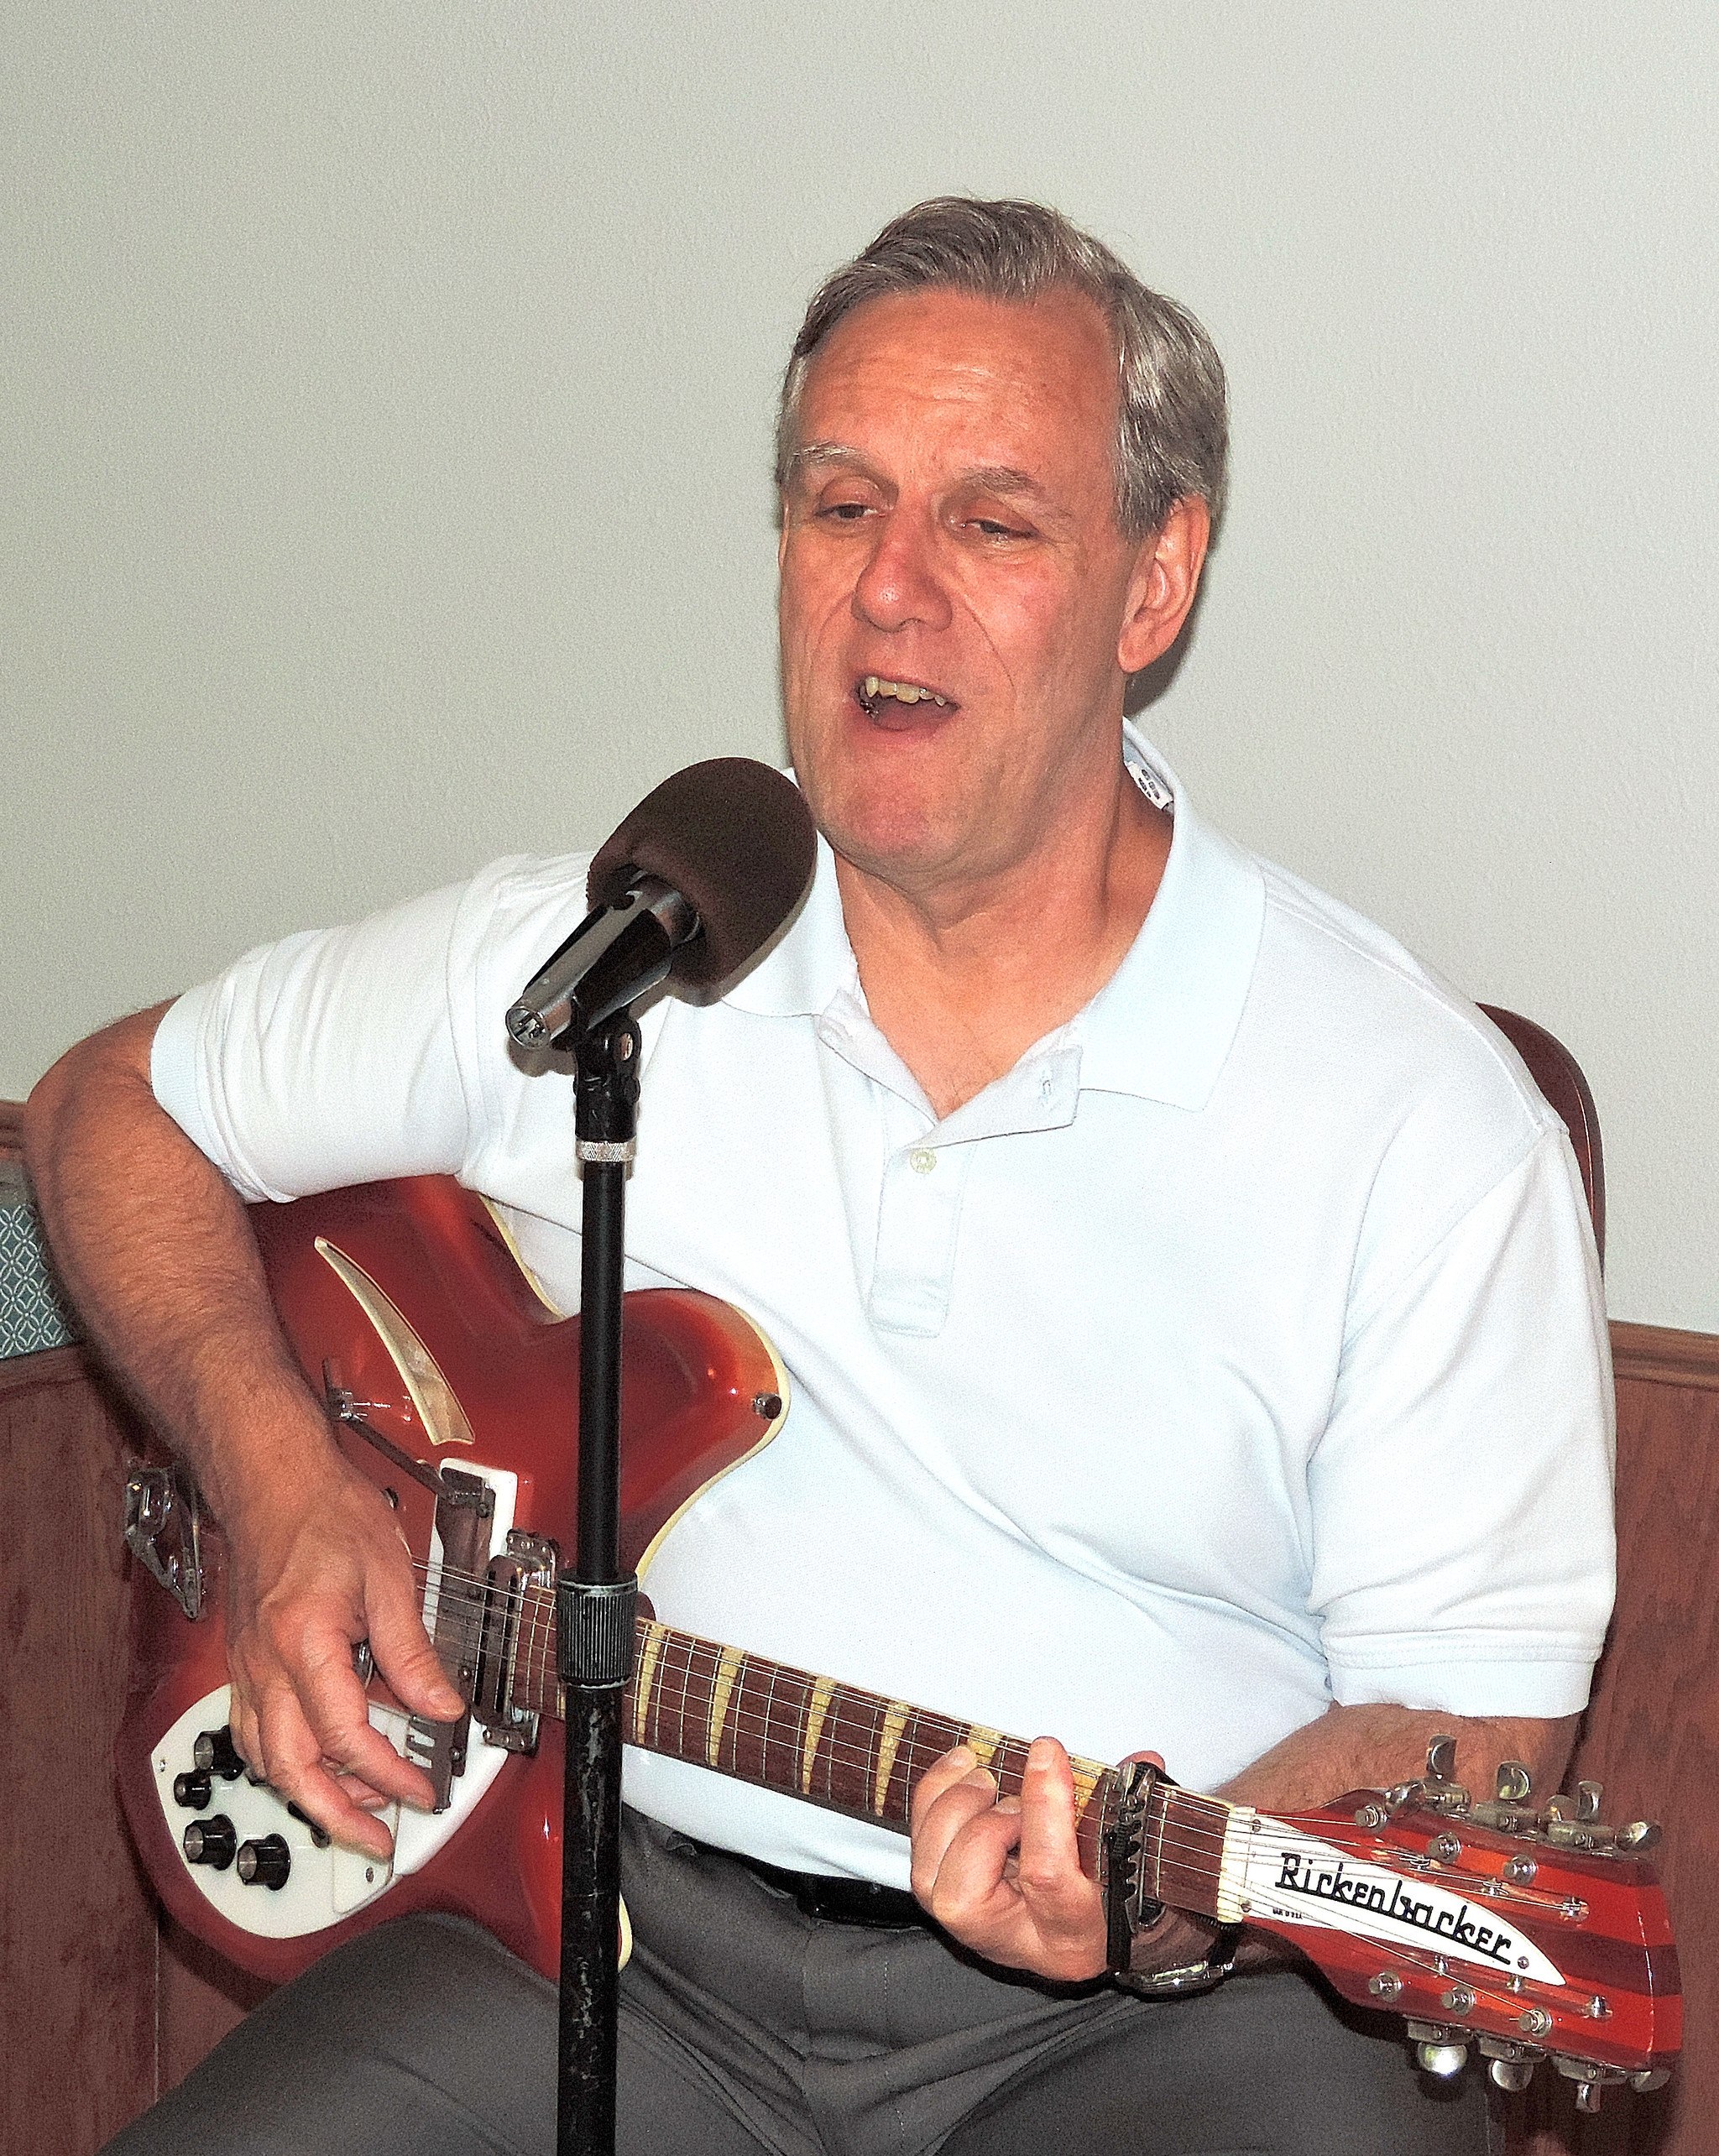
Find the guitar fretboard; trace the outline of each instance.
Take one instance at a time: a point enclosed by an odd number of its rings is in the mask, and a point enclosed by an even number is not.
[[[705,1640],[641,1616],[637,1623],[635,1672],[624,1704],[624,1735],[640,1747],[905,1834],[909,1831],[913,1791],[923,1771],[957,1745],[966,1745],[995,1778],[1001,1795],[1019,1794],[1028,1750],[1027,1741]],[[1167,1787],[1160,1793],[1147,1829],[1147,1860],[1163,1898],[1183,1908],[1211,1913],[1216,1888],[1217,1822],[1228,1809],[1218,1801]],[[546,1598],[528,1623],[513,1694],[519,1704],[558,1717],[561,1712],[552,1648],[553,1605]],[[1112,1767],[1073,1757],[1079,1858],[1089,1877],[1100,1877],[1101,1842],[1117,1779]]]

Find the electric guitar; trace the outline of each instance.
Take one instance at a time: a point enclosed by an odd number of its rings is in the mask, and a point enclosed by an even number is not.
[[[130,1696],[118,1741],[119,1788],[136,1845],[163,1902],[193,1934],[252,1972],[285,1980],[359,1928],[419,1908],[463,1913],[551,1979],[559,1960],[562,1747],[554,1655],[555,1532],[570,1532],[575,1506],[578,1320],[556,1318],[535,1293],[483,1203],[442,1177],[342,1190],[253,1214],[276,1308],[348,1454],[395,1507],[417,1566],[426,1625],[469,1710],[454,1725],[413,1719],[372,1678],[372,1719],[432,1779],[438,1809],[384,1813],[396,1844],[391,1863],[341,1850],[270,1788],[251,1783],[228,1737],[222,1543],[181,1470],[140,1463],[127,1484],[127,1537],[138,1569]],[[1662,1893],[1643,1854],[1657,1830],[1601,1824],[1593,1784],[1538,1806],[1521,1769],[1503,1769],[1494,1796],[1476,1802],[1454,1780],[1454,1746],[1441,1740],[1420,1780],[1278,1818],[1089,1761],[1074,1761],[1080,1853],[1116,1915],[1155,1902],[1274,1934],[1310,1958],[1344,1997],[1398,2013],[1430,2070],[1455,2072],[1476,2043],[1502,2086],[1520,2087],[1549,2055],[1591,2110],[1606,2085],[1660,2086],[1681,2044],[1678,1964]],[[958,1741],[972,1746],[1008,1794],[1018,1792],[1027,1746],[1018,1739],[682,1633],[642,1615],[624,1718],[634,1744],[906,1833],[917,1776]],[[772,1437],[784,1414],[786,1380],[764,1339],[732,1308],[692,1292],[650,1290],[627,1298],[621,1511],[624,1562],[640,1570],[681,1509]]]

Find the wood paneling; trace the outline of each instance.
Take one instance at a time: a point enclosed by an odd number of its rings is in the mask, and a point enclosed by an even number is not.
[[[79,1351],[66,1349],[0,1365],[0,1456],[8,1463],[8,1528],[0,1544],[0,1607],[4,1609],[9,1684],[0,1747],[0,1956],[8,2000],[0,2147],[83,2156],[126,2123],[155,2085],[157,1920],[120,1819],[110,1756],[124,1684],[127,1591],[119,1533],[123,1434],[112,1407],[89,1379]]]
[[[1719,1391],[1719,1336],[1637,1323],[1617,1322],[1609,1327],[1615,1374],[1619,1381],[1662,1384],[1693,1391]]]
[[[1685,2006],[1685,2049],[1680,2070],[1669,2089],[1644,2096],[1609,2091],[1598,2117],[1578,2118],[1570,2091],[1542,2075],[1533,2093],[1534,2133],[1517,2146],[1544,2156],[1706,2156],[1719,2143],[1719,1339],[1640,1326],[1613,1327],[1617,1373],[1619,1598],[1580,1740],[1572,1776],[1602,1781],[1608,1819],[1653,1818],[1665,1823],[1665,1840],[1656,1857],[1678,1937]]]

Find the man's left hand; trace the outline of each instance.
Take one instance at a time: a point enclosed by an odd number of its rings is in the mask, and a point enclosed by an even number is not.
[[[966,1746],[955,1748],[927,1770],[915,1792],[912,1809],[912,1887],[924,1908],[959,1942],[992,1962],[1063,1982],[1091,1980],[1106,1971],[1106,1925],[1100,1888],[1081,1870],[1077,1842],[1074,1785],[1068,1753],[1053,1738],[1039,1738],[1029,1750],[1020,1798],[1000,1797],[995,1780]],[[1173,1967],[1204,1959],[1208,1936],[1171,1913],[1152,1933],[1152,1966]]]

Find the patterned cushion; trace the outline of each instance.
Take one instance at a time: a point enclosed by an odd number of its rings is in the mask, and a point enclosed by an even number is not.
[[[0,1358],[9,1358],[65,1345],[78,1337],[70,1306],[50,1271],[44,1239],[18,1162],[0,1161]]]

